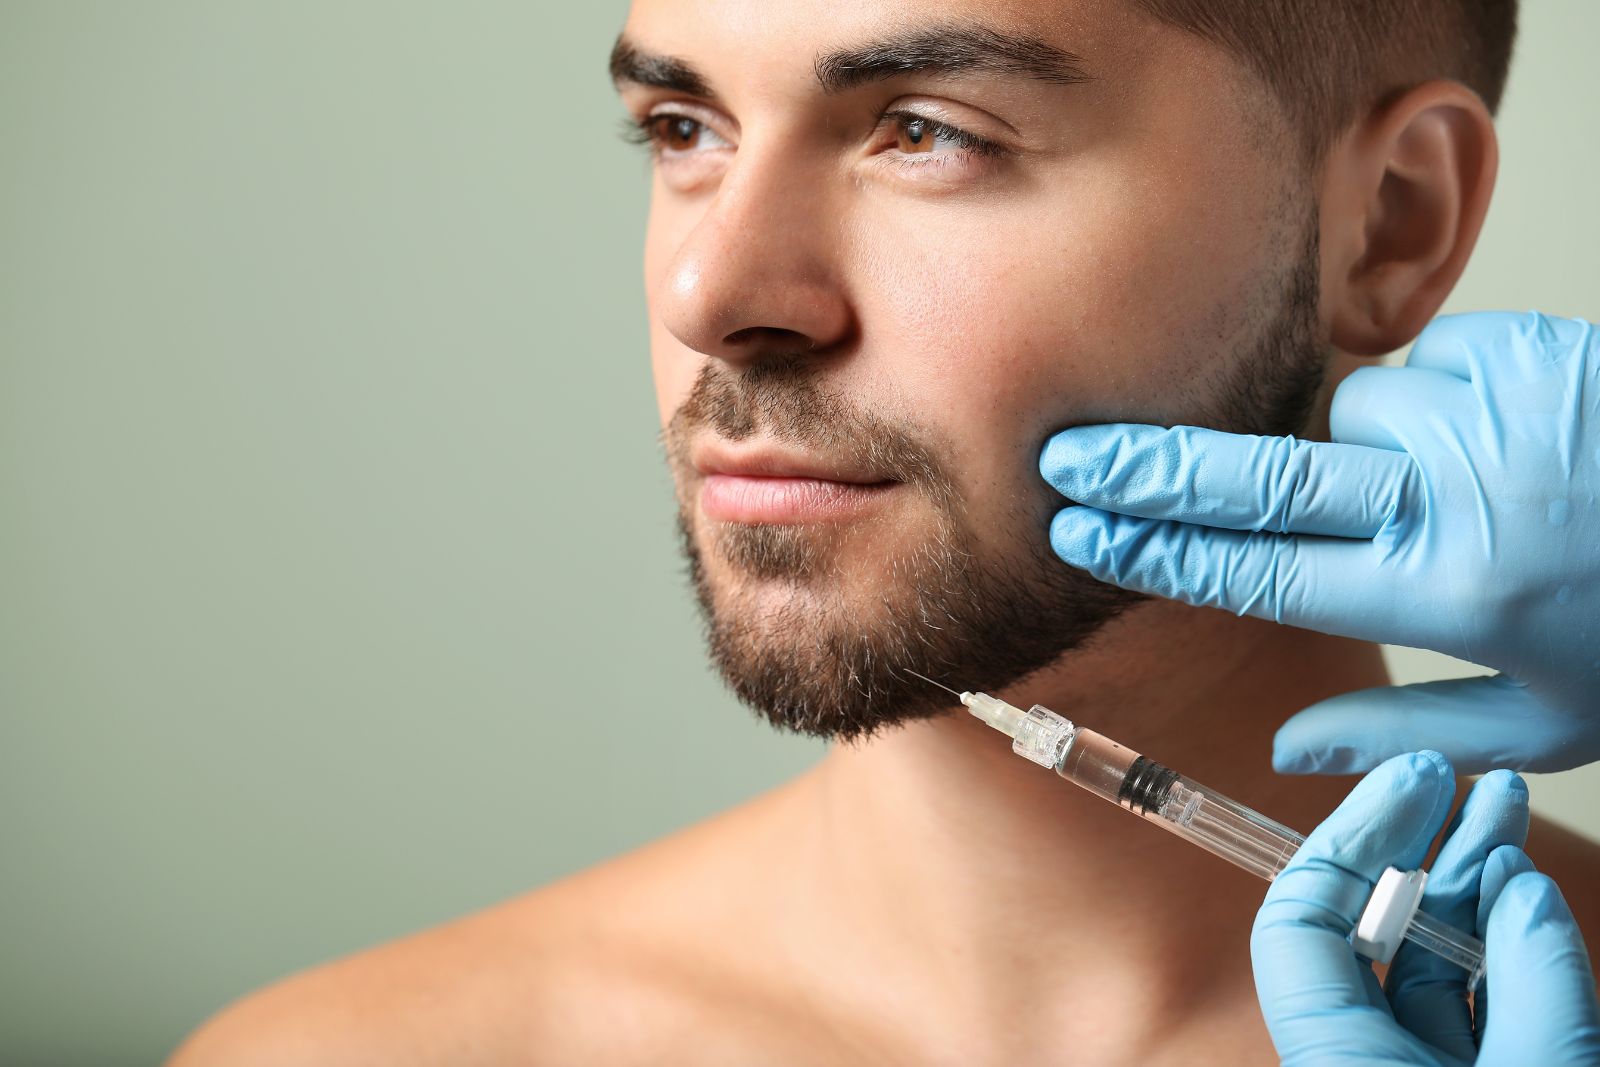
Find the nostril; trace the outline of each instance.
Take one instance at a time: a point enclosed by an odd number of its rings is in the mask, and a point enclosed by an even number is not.
[[[724,345],[739,347],[760,343],[793,351],[797,350],[808,351],[816,347],[816,340],[796,331],[773,327],[755,326],[741,329],[727,335],[724,339]]]

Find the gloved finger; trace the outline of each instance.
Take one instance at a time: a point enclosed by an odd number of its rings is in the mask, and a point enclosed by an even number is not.
[[[1330,410],[1330,434],[1333,440],[1349,447],[1365,446],[1381,450],[1406,451],[1402,431],[1416,423],[1420,411],[1436,412],[1458,406],[1476,409],[1482,404],[1470,385],[1447,373],[1409,366],[1402,367],[1362,367],[1350,374],[1335,390]]]
[[[1329,817],[1318,826],[1271,885],[1252,929],[1252,960],[1259,999],[1275,1044],[1280,1048],[1308,1049],[1325,1043],[1330,1013],[1345,1013],[1337,1030],[1340,1047],[1377,1053],[1393,1047],[1395,1028],[1387,1010],[1370,1002],[1371,968],[1357,957],[1348,939],[1379,875],[1389,864],[1408,869],[1418,866],[1449,810],[1454,777],[1447,762],[1436,753],[1425,752],[1396,757],[1367,775]]]
[[[1544,362],[1550,349],[1565,354],[1590,345],[1600,347],[1600,339],[1591,323],[1581,320],[1545,315],[1536,311],[1524,312],[1494,311],[1441,316],[1429,324],[1418,337],[1407,358],[1406,366],[1441,370],[1468,381],[1488,370],[1522,362]]]
[[[1483,1029],[1479,1063],[1600,1064],[1600,1011],[1586,949],[1576,922],[1554,881],[1539,873],[1529,872],[1516,874],[1503,886],[1489,914],[1486,931],[1487,982],[1493,1006]]]
[[[1357,774],[1393,755],[1426,746],[1441,750],[1463,773],[1476,773],[1495,767],[1537,771],[1566,769],[1592,758],[1573,720],[1544,706],[1519,683],[1503,674],[1361,690],[1339,695],[1313,705],[1292,716],[1275,734],[1273,752],[1273,769],[1286,774]]]
[[[1505,885],[1518,874],[1535,871],[1536,867],[1520,845],[1506,845],[1492,851],[1486,859],[1480,881],[1478,905],[1474,928],[1480,937],[1484,936],[1493,907]]]
[[[1129,517],[1084,506],[1065,508],[1052,519],[1050,542],[1059,559],[1111,584],[1200,606],[1209,606],[1338,635],[1377,640],[1391,638],[1400,623],[1385,613],[1405,607],[1386,598],[1375,607],[1371,588],[1383,580],[1384,554],[1370,541],[1223,530],[1185,523]]]
[[[1040,456],[1040,472],[1066,498],[1109,512],[1231,529],[1371,538],[1403,508],[1407,491],[1415,491],[1415,465],[1407,454],[1387,450],[1278,437],[1233,434],[1199,427],[1115,424],[1076,426],[1052,436]]]
[[[1477,362],[1476,351],[1501,349],[1505,340],[1522,330],[1520,321],[1527,316],[1513,312],[1474,312],[1438,316],[1426,326],[1414,341],[1406,359],[1405,366],[1441,371],[1465,381],[1471,381]]]
[[[1481,878],[1474,930],[1480,938],[1484,938],[1492,908],[1504,887],[1515,875],[1536,870],[1533,863],[1520,846],[1504,845],[1491,852],[1485,862]],[[1481,983],[1474,996],[1475,1026],[1481,1038],[1489,1012],[1490,993],[1488,983]]]
[[[1477,781],[1446,832],[1446,838],[1429,873],[1420,907],[1428,914],[1459,929],[1475,933],[1481,881],[1486,860],[1498,847],[1523,845],[1529,821],[1527,786],[1512,771],[1494,770]],[[1473,1017],[1467,1003],[1467,971],[1408,941],[1399,948],[1384,984],[1397,1023],[1435,1048],[1469,1062],[1476,1057]]]

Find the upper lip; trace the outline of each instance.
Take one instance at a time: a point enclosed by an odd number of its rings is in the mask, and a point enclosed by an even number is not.
[[[781,478],[806,478],[850,484],[873,485],[893,480],[867,469],[858,459],[832,458],[785,449],[769,441],[737,446],[716,438],[699,442],[691,449],[691,464],[702,475],[721,475]]]

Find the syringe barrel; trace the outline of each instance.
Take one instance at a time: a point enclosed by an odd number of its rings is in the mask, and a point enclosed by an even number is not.
[[[1269,881],[1282,869],[1303,841],[1303,836],[1098,733],[1079,727],[1056,768],[1059,775]]]
[[[1093,731],[1079,727],[1075,731],[1068,745],[1054,768],[1059,775],[1111,802],[1120,804],[1119,796],[1135,762],[1142,759],[1141,755]]]
[[[1093,731],[1079,727],[1054,768],[1063,777],[1268,881],[1275,878],[1305,841],[1303,835]],[[1481,941],[1418,910],[1405,931],[1406,938],[1467,970],[1469,991],[1476,987],[1484,972],[1484,947]]]

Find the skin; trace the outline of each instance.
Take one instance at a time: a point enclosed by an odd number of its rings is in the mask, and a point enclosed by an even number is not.
[[[1314,176],[1291,171],[1270,104],[1233,57],[1114,3],[941,3],[941,11],[1040,36],[1083,57],[1093,81],[1056,87],[1021,79],[909,77],[830,97],[817,93],[810,57],[919,18],[927,6],[906,0],[637,0],[626,33],[653,51],[689,58],[718,92],[716,103],[632,85],[622,95],[635,116],[670,102],[722,133],[727,149],[658,165],[645,258],[652,359],[664,425],[708,359],[735,369],[798,344],[824,365],[828,387],[856,404],[916,423],[936,411],[947,440],[940,458],[975,514],[1047,513],[1034,464],[1047,433],[1078,421],[1182,422],[1222,361],[1249,347],[1264,295],[1299,250],[1287,237],[1314,184],[1322,243],[1321,326],[1341,354],[1333,377],[1413,336],[1437,308],[1470,253],[1493,178],[1493,128],[1465,90],[1432,85],[1357,122]],[[237,1003],[202,1028],[174,1055],[173,1064],[330,1063],[1219,1063],[1275,1062],[1251,988],[1247,935],[1263,884],[1016,760],[1001,737],[968,717],[948,715],[835,748],[814,770],[756,800],[646,848],[476,915],[303,973]],[[1376,647],[1174,604],[1149,601],[1112,622],[1095,642],[1000,696],[1024,706],[1044,702],[1303,830],[1316,824],[1348,790],[1348,780],[1277,778],[1268,766],[1272,730],[1291,712],[1332,694],[1387,682]],[[864,520],[828,532],[838,580],[820,587],[751,578],[709,553],[712,591],[754,613],[811,597],[821,609],[859,610],[884,591],[883,553],[914,545],[928,502],[901,492]],[[909,102],[1015,150],[1006,163],[907,163],[894,157],[895,135],[870,132],[880,112]],[[1529,853],[1564,886],[1586,929],[1600,929],[1583,892],[1598,870],[1594,845],[1535,820]],[[997,526],[980,547],[1003,558],[1020,534]]]

